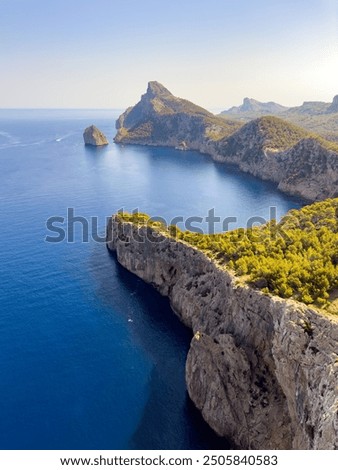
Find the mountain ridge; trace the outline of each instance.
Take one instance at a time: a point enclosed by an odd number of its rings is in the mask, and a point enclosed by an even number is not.
[[[148,85],[146,93],[142,95],[140,101],[134,106],[127,109],[118,119],[116,123],[117,133],[115,137],[115,142],[136,143],[140,144],[155,145],[161,141],[163,145],[179,146],[185,139],[186,134],[194,135],[194,128],[199,133],[205,134],[205,139],[217,140],[229,135],[241,126],[239,122],[231,120],[224,120],[201,107],[187,100],[173,96],[163,85],[155,81],[150,81]],[[194,148],[194,145],[191,141],[190,148]]]
[[[147,91],[136,105],[127,109],[116,122],[117,132],[114,141],[118,143],[165,146],[195,150],[208,154],[216,161],[235,164],[242,170],[260,178],[274,182],[283,191],[312,201],[338,196],[338,145],[328,141],[298,126],[276,116],[262,116],[245,124],[219,117],[188,101],[174,96],[162,85],[157,82],[149,82]]]
[[[246,113],[253,113],[280,114],[284,112],[308,114],[329,114],[338,112],[338,95],[335,95],[330,103],[319,101],[304,101],[302,105],[298,106],[290,107],[285,106],[272,101],[266,102],[261,102],[252,98],[244,98],[242,104],[238,106],[234,106],[219,113],[222,115]]]
[[[264,115],[271,115],[280,117],[292,123],[305,128],[311,132],[314,132],[329,140],[338,141],[338,94],[333,99],[331,103],[327,103],[319,101],[304,101],[302,105],[291,107],[285,107],[279,104],[272,102],[266,103],[262,103],[256,100],[244,98],[242,105],[233,107],[220,113],[219,117],[237,119],[242,122],[246,122]],[[265,106],[270,104],[274,106]]]
[[[220,113],[221,114],[225,114],[229,115],[249,112],[250,113],[254,112],[258,114],[279,114],[285,111],[289,108],[272,101],[268,102],[261,102],[257,100],[251,98],[245,97],[241,106],[234,106],[227,110]]]

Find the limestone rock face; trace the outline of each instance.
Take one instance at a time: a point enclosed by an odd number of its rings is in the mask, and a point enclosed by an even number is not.
[[[276,147],[269,142],[269,138],[263,137],[261,133],[253,130],[255,121],[251,121],[233,135],[219,142],[211,154],[216,161],[236,164],[241,170],[265,180],[275,182],[280,190],[289,194],[300,196],[310,201],[315,201],[337,197],[338,193],[338,153],[334,146],[330,147],[325,141],[306,136],[295,136],[295,142],[288,148]]]
[[[326,316],[303,304],[266,295],[239,282],[237,278],[196,249],[183,242],[153,232],[151,228],[143,226],[139,227],[113,217],[107,226],[107,245],[110,250],[115,251],[119,262],[127,269],[155,287],[160,293],[169,297],[173,310],[186,325],[192,329],[193,337],[186,365],[186,381],[189,395],[209,425],[220,435],[230,437],[242,448],[257,449],[338,449],[337,385],[338,381],[338,319]]]
[[[207,142],[227,136],[240,127],[240,123],[216,117],[208,111],[184,99],[176,97],[169,92],[164,86],[157,82],[149,82],[147,90],[136,105],[127,109],[119,118],[116,123],[117,133],[114,140],[118,143],[128,143],[146,145],[157,145],[177,147],[184,141],[189,149],[199,150]]]
[[[279,180],[278,188],[287,193],[301,196],[309,200],[323,200],[327,198],[334,198],[338,196],[338,152],[327,147],[316,139],[308,138],[302,140],[293,147],[277,156],[279,171],[282,176]]]
[[[87,145],[95,146],[99,146],[108,145],[109,143],[106,137],[96,126],[92,125],[85,129],[84,134],[83,132],[84,143]]]

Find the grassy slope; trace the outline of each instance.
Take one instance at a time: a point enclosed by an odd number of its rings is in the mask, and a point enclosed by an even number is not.
[[[310,137],[310,134],[305,130],[277,117],[271,116],[266,116],[254,120],[243,126],[237,133],[233,135],[234,139],[238,135],[244,134],[248,132],[249,136],[253,135],[256,136],[260,144],[266,148],[270,148],[278,150],[284,150],[291,147],[301,140]]]
[[[311,138],[317,140],[323,147],[338,152],[338,143],[327,140],[315,133],[307,130],[295,124],[289,122],[279,117],[269,116],[259,118],[262,131],[266,137],[266,146],[270,145],[274,148],[277,148],[281,150],[292,147],[294,145],[300,140],[307,138]]]

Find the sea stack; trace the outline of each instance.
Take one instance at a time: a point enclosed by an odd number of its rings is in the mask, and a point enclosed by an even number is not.
[[[84,130],[83,136],[85,145],[98,146],[108,145],[109,143],[106,137],[96,126],[92,125],[88,127]]]

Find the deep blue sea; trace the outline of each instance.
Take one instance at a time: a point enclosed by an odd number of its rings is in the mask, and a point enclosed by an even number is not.
[[[103,235],[107,216],[122,208],[129,210],[139,209],[155,216],[161,215],[170,220],[176,216],[206,216],[209,208],[222,218],[233,216],[238,219],[237,226],[244,226],[251,216],[269,218],[269,207],[276,207],[278,218],[289,209],[301,206],[301,201],[281,194],[273,185],[240,173],[230,167],[212,162],[210,158],[194,152],[181,152],[173,149],[110,145],[104,148],[85,148],[81,135],[85,127],[94,123],[113,141],[116,112],[88,110],[69,111],[53,110],[0,110],[0,195],[1,200],[0,293],[0,448],[5,449],[201,449],[226,448],[232,444],[217,438],[204,422],[187,397],[184,379],[184,365],[191,334],[175,317],[166,299],[120,266],[102,243],[91,240],[83,243],[81,223],[75,224],[75,242],[47,243],[45,237],[53,234],[46,229],[46,221],[53,216],[66,218],[68,208],[73,209],[76,216],[98,218],[99,232]]]

